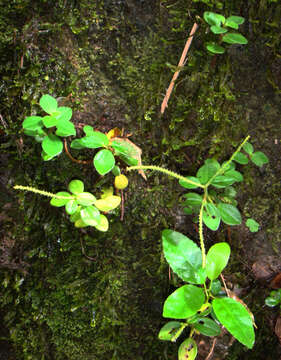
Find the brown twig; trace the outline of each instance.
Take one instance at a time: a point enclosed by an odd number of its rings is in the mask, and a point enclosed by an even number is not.
[[[124,217],[124,201],[123,190],[119,191],[121,192],[121,212],[120,221],[123,221]]]
[[[80,238],[81,250],[83,255],[88,259],[92,261],[96,261],[96,259],[88,256],[87,254],[86,256],[85,250],[83,244],[82,238]]]
[[[92,160],[80,160],[73,158],[69,151],[67,146],[67,142],[65,138],[64,140],[64,148],[68,157],[74,162],[81,164],[91,164],[92,162]]]
[[[187,40],[178,65],[177,71],[174,74],[169,86],[167,90],[161,106],[161,114],[163,114],[166,108],[171,94],[176,80],[178,77],[179,73],[185,62],[186,56],[192,41],[194,35],[198,27],[198,26],[195,22],[194,24]]]
[[[225,280],[222,274],[220,274],[220,276],[222,280],[226,293],[229,298],[230,296],[230,294],[225,282]]]
[[[214,338],[210,351],[206,359],[204,360],[210,360],[213,354],[214,350],[217,340],[217,338]]]

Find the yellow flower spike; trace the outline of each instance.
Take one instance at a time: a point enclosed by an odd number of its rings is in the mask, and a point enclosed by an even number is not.
[[[126,188],[128,185],[128,178],[124,175],[122,174],[115,177],[115,179],[114,184],[116,188],[117,189],[121,190]]]

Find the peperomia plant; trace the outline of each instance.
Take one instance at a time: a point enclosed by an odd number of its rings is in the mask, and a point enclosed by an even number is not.
[[[233,33],[233,29],[238,31],[239,25],[243,24],[245,19],[239,16],[230,16],[226,19],[223,15],[211,12],[204,12],[203,16],[205,21],[210,25],[210,29],[212,33],[219,36],[219,43],[224,42],[230,44],[247,44],[248,42],[246,38],[235,30]],[[221,54],[225,52],[224,48],[216,42],[213,41],[206,43],[206,47],[209,52],[217,54]],[[231,32],[228,31],[231,29]]]

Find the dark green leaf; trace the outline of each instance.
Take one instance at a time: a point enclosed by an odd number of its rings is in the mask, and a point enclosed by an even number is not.
[[[257,232],[259,229],[259,223],[257,223],[254,219],[251,218],[247,219],[246,224],[246,225],[252,233],[253,232]]]
[[[228,30],[225,28],[218,26],[214,25],[210,27],[210,30],[215,34],[219,34],[226,33]]]
[[[211,203],[207,203],[204,207],[203,212],[203,221],[206,226],[210,229],[214,231],[216,231],[219,227],[221,219],[221,216],[219,211],[215,205]]]
[[[240,152],[239,152],[235,155],[234,160],[235,161],[240,164],[244,164],[243,165],[248,163],[248,159],[247,156]]]
[[[131,157],[123,155],[118,155],[120,159],[126,163],[127,165],[134,166],[138,165],[138,159]]]
[[[240,342],[246,346],[251,349],[253,347],[255,339],[255,335],[251,316],[245,307],[239,302],[231,298],[215,298],[212,303],[215,315],[223,326]]]
[[[185,207],[183,210],[186,215],[191,215],[193,212],[193,208],[191,207]]]
[[[84,183],[80,180],[73,180],[69,183],[68,187],[70,192],[72,192],[74,194],[79,194],[83,192],[84,190]]]
[[[230,21],[236,23],[238,25],[240,25],[244,23],[245,19],[243,17],[237,16],[231,16],[227,18],[226,21]]]
[[[178,232],[166,229],[162,233],[162,238],[164,253],[166,259],[174,272],[184,280],[191,283],[200,284],[204,283],[206,276],[202,271],[202,258],[201,251],[197,245],[191,240],[182,234]]]
[[[215,177],[211,183],[214,187],[219,188],[224,188],[235,183],[236,179],[231,176],[232,175],[226,174],[224,175],[219,175]],[[234,171],[236,170],[231,170]]]
[[[220,168],[220,164],[215,160],[211,159],[207,159],[205,162],[205,164],[201,167],[200,168],[197,173],[196,176],[203,185],[207,183],[216,173]]]
[[[57,110],[57,102],[55,98],[49,95],[43,95],[40,99],[40,105],[43,110],[49,114],[51,114]]]
[[[167,323],[161,328],[161,329],[158,335],[158,338],[161,340],[170,341],[177,332],[181,327],[183,323],[176,321],[171,321]]]
[[[80,211],[80,214],[82,221],[86,224],[90,226],[95,226],[99,224],[101,215],[100,214],[99,210],[94,206],[87,206]]]
[[[217,279],[216,279],[212,282],[211,289],[212,294],[216,296],[217,295],[221,292],[222,287],[221,282]]]
[[[261,166],[269,162],[268,157],[262,152],[257,151],[259,152],[254,152],[251,157],[251,160],[255,165],[260,166]]]
[[[214,42],[208,42],[207,44],[206,42],[206,47],[209,52],[216,54],[221,54],[225,52],[225,49],[221,46]]]
[[[230,186],[226,188],[224,192],[224,195],[228,197],[232,197],[234,198],[236,196],[237,192],[234,187]]]
[[[115,164],[115,159],[111,151],[106,149],[102,150],[100,150],[95,156],[93,162],[95,167],[97,171],[100,175],[104,175],[112,170]]]
[[[73,199],[73,197],[70,193],[66,192],[59,192],[54,195],[60,196],[67,197],[66,199],[62,199],[52,198],[50,202],[51,205],[57,207],[61,207],[65,205],[72,197]]]
[[[211,12],[204,12],[203,16],[205,21],[210,25],[213,26],[213,25],[218,26],[225,22],[225,17],[219,14]]]
[[[216,336],[220,335],[221,329],[218,324],[214,321],[208,318],[201,318],[198,322],[194,324],[194,328],[202,334],[206,336]]]
[[[220,203],[218,206],[221,216],[223,222],[228,225],[237,225],[241,224],[242,218],[241,220],[241,215],[238,209],[232,205],[223,203]]]
[[[49,134],[49,135],[45,137],[42,143],[42,147],[45,153],[48,155],[53,157],[60,154],[62,152],[63,148],[63,144],[61,140],[55,135],[53,134]]]
[[[214,280],[217,279],[220,274],[227,264],[229,259],[230,253],[230,247],[226,242],[222,242],[214,245],[210,248],[207,254],[206,261],[206,270],[207,276],[210,280]]]
[[[197,354],[197,346],[196,341],[191,338],[189,338],[184,341],[181,344],[178,350],[178,360],[193,360],[196,358]]]
[[[237,182],[239,182],[243,181],[243,175],[239,172],[236,170],[229,170],[225,172],[225,176],[232,178]]]
[[[187,205],[193,206],[194,205],[201,205],[203,199],[202,196],[196,193],[188,193],[183,196],[187,199],[186,200],[184,204]]]
[[[251,155],[253,153],[254,149],[252,144],[248,142],[246,142],[243,146],[244,151],[249,154]]]
[[[163,317],[169,318],[180,319],[185,319],[195,314],[202,306],[205,300],[205,297],[203,289],[192,285],[184,285],[176,290],[170,295],[169,295],[164,304],[163,311]]]
[[[179,180],[179,184],[183,187],[189,189],[193,189],[197,188],[197,186],[189,183],[187,182],[182,181],[184,180]],[[199,179],[198,179],[195,177],[190,176],[186,177],[187,180],[191,180],[191,181],[196,183],[201,184]]]
[[[222,41],[223,41],[230,44],[247,44],[248,42],[248,40],[242,35],[238,33],[227,33],[222,37]]]

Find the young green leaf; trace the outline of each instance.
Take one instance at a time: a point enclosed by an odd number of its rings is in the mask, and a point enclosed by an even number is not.
[[[210,229],[214,231],[216,231],[219,227],[221,219],[221,216],[219,211],[215,205],[211,203],[207,203],[204,207],[203,212],[203,221],[206,226]]]
[[[239,172],[237,170],[231,169],[233,170],[229,170],[225,172],[225,176],[232,178],[236,181],[234,182],[239,182],[243,181],[243,175]]]
[[[246,225],[252,233],[253,232],[257,232],[259,229],[259,223],[257,223],[254,219],[251,218],[247,219],[246,224]]]
[[[49,134],[49,135],[45,137],[42,143],[42,147],[45,153],[48,155],[53,157],[60,154],[62,152],[63,148],[63,144],[61,140],[55,135],[53,134]]]
[[[210,280],[214,280],[218,278],[218,277],[222,271],[226,266],[228,262],[230,254],[230,247],[226,242],[222,242],[214,245],[210,248],[207,254],[206,261],[206,270],[207,276]]]
[[[57,122],[57,121],[56,117],[48,115],[43,117],[43,123],[46,128],[50,128],[56,126]]]
[[[244,151],[250,155],[254,152],[254,149],[252,144],[248,142],[246,142],[243,146]]]
[[[245,18],[238,16],[231,16],[227,18],[226,21],[226,22],[229,21],[236,23],[238,25],[240,25],[244,23],[245,19]]]
[[[216,336],[220,335],[221,329],[219,325],[214,321],[208,318],[200,318],[197,323],[194,324],[194,328],[202,334],[206,336]]]
[[[259,152],[254,152],[251,157],[251,161],[256,165],[260,167],[265,164],[269,162],[268,158],[263,152],[257,151]]]
[[[158,335],[158,337],[160,340],[171,341],[171,340],[173,337],[181,327],[183,323],[176,321],[171,321],[167,323],[161,328],[161,329]]]
[[[240,164],[244,164],[243,165],[248,163],[248,159],[247,156],[240,152],[239,152],[235,155],[234,160],[235,161]]]
[[[220,168],[220,165],[216,160],[212,159],[207,159],[206,161],[205,159],[205,164],[198,170],[196,176],[202,184],[206,184],[216,173]]]
[[[225,224],[230,225],[240,225],[242,220],[241,215],[238,209],[232,205],[223,203],[219,203],[221,204],[218,204],[218,209],[221,215],[222,220]]]
[[[42,109],[49,114],[51,114],[57,111],[57,106],[58,108],[57,102],[55,98],[49,95],[43,95],[40,99],[40,101],[39,102]]]
[[[74,149],[82,149],[87,147],[83,144],[82,140],[83,138],[81,139],[75,139],[71,142],[70,147]]]
[[[238,26],[239,27],[237,23],[233,21],[232,21],[228,19],[230,18],[226,19],[225,26],[229,27],[233,29],[238,30]]]
[[[225,17],[219,14],[211,12],[204,12],[203,16],[205,21],[210,25],[213,26],[220,26],[222,22],[223,25],[225,21]]]
[[[100,216],[100,220],[99,224],[95,226],[97,230],[104,232],[108,231],[109,225],[108,221],[105,215],[101,214]]]
[[[230,175],[228,174],[224,174],[226,175],[219,175],[217,176],[212,180],[211,185],[212,185],[217,188],[224,188],[230,185],[231,185],[236,182],[236,179]],[[235,171],[234,169],[233,171]]]
[[[96,131],[93,132],[89,135],[91,136],[87,136],[80,139],[81,144],[85,147],[88,148],[97,149],[95,148],[105,147],[109,144],[109,140],[106,135],[100,132]]]
[[[228,30],[225,28],[218,26],[214,25],[210,27],[210,30],[215,34],[219,34],[226,33]]]
[[[102,150],[100,150],[95,156],[93,162],[95,167],[97,171],[100,175],[104,175],[112,170],[115,164],[115,159],[111,151],[106,149]]]
[[[80,180],[73,180],[69,183],[68,187],[69,191],[73,193],[74,194],[79,194],[83,192],[84,190],[84,183]]]
[[[178,350],[178,360],[193,360],[196,358],[197,354],[197,346],[196,341],[191,338],[189,338],[184,341],[181,344]]]
[[[265,300],[265,304],[270,307],[274,307],[279,304],[280,301],[277,298],[273,297],[267,297]]]
[[[217,295],[221,292],[222,287],[221,282],[217,279],[216,279],[212,282],[211,289],[211,293],[216,296]]]
[[[246,346],[251,349],[253,347],[255,339],[255,335],[253,327],[253,322],[251,316],[245,307],[239,302],[231,298],[225,298],[215,298],[212,303],[214,312],[216,316],[222,325],[240,342]]]
[[[60,123],[69,122],[72,116],[72,109],[68,107],[58,107],[55,113],[55,116],[59,124]]]
[[[22,125],[24,129],[33,130],[35,130],[42,127],[43,125],[43,121],[42,123],[43,118],[38,116],[30,116],[26,118],[25,119]]]
[[[70,200],[66,203],[65,208],[66,212],[70,215],[74,214],[77,210],[78,208],[78,204],[76,200]]]
[[[57,207],[61,207],[65,205],[70,199],[73,199],[73,197],[70,193],[66,192],[59,192],[54,195],[66,197],[66,199],[64,199],[52,198],[50,202],[51,205]]]
[[[205,300],[205,295],[203,289],[192,285],[184,285],[176,290],[170,295],[169,295],[164,304],[163,311],[163,317],[169,318],[180,319],[185,319],[195,314],[202,306]]]
[[[164,256],[174,272],[184,280],[191,283],[199,284],[203,284],[205,280],[206,275],[202,273],[202,258],[201,251],[197,245],[191,240],[189,238],[178,232],[166,229],[162,233],[162,239],[164,254]]]
[[[78,203],[79,204],[84,206],[88,206],[93,204],[97,201],[96,200],[95,196],[88,192],[83,192],[76,195],[76,199]]]
[[[216,54],[223,54],[225,51],[225,49],[221,46],[214,42],[208,42],[207,44],[206,42],[206,47],[209,52]]]
[[[86,136],[90,136],[93,135],[94,131],[93,127],[89,125],[85,125],[83,128],[83,130],[86,135]]]
[[[222,37],[222,41],[223,41],[230,44],[247,44],[248,42],[248,40],[242,35],[238,33],[227,33]]]
[[[100,222],[101,215],[100,214],[99,210],[94,206],[88,206],[86,207],[81,209],[80,215],[83,222],[88,225],[91,226],[97,226]]]
[[[121,201],[121,197],[114,195],[113,195],[106,197],[107,198],[100,199],[95,202],[95,206],[101,211],[106,212],[113,210],[119,206]]]
[[[182,180],[179,180],[179,184],[183,187],[189,189],[193,189],[197,188],[197,186],[189,183]],[[190,176],[186,177],[187,180],[191,180],[193,182],[197,183],[201,185],[200,180],[198,178]]]
[[[76,135],[76,131],[75,127],[73,123],[69,121],[63,121],[65,122],[61,122],[56,125],[57,129],[56,131],[56,135],[63,137],[72,136],[72,135]]]
[[[75,213],[70,216],[70,220],[71,222],[75,222],[79,219],[81,219],[80,213],[81,209],[81,206],[77,206],[79,207],[77,208]]]

